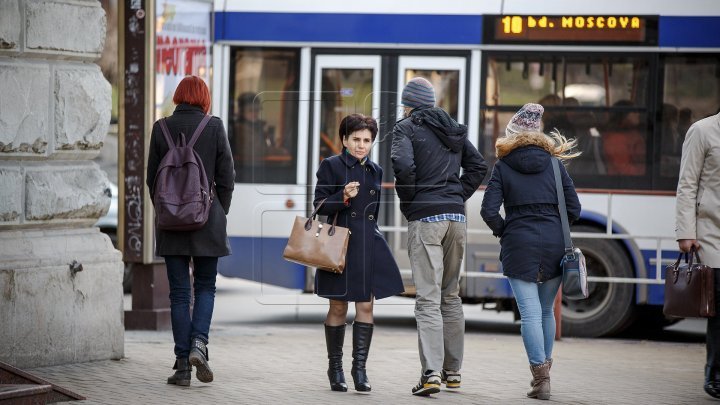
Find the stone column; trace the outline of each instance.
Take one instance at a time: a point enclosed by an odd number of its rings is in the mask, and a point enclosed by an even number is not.
[[[0,360],[22,368],[123,357],[124,351],[123,300],[122,286],[123,266],[120,252],[114,249],[108,237],[92,225],[108,210],[110,202],[109,180],[92,159],[99,154],[109,126],[111,107],[111,87],[94,61],[99,58],[105,38],[106,16],[97,0],[0,0],[0,343]]]

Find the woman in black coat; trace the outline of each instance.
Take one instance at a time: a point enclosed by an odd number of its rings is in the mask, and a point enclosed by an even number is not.
[[[552,159],[566,160],[578,156],[572,150],[576,142],[567,140],[555,131],[550,137],[542,133],[541,122],[543,107],[537,104],[526,104],[512,119],[506,130],[506,136],[497,140],[496,149],[498,160],[495,165],[482,202],[481,216],[496,236],[500,237],[501,250],[500,257],[504,275],[508,277],[521,315],[521,333],[533,376],[532,389],[526,396],[545,400],[550,397],[549,373],[552,362],[552,351],[555,334],[555,323],[553,305],[561,280],[562,271],[560,263],[565,250]],[[581,207],[573,183],[562,163],[560,169],[568,219],[571,223],[579,218]],[[504,205],[505,219],[499,213],[500,205]]]
[[[202,382],[212,382],[213,374],[208,363],[207,342],[214,304],[218,257],[230,255],[230,250],[226,229],[227,223],[226,216],[229,211],[234,185],[234,168],[228,139],[222,121],[212,116],[194,145],[206,172],[208,183],[215,186],[215,197],[211,206],[208,219],[202,228],[192,231],[172,231],[156,229],[156,255],[164,257],[169,281],[171,308],[171,318],[175,348],[176,362],[173,368],[178,370],[167,380],[168,384],[190,385],[192,365],[197,367],[196,377]],[[210,93],[202,79],[195,76],[188,76],[181,81],[174,94],[173,101],[177,106],[173,114],[165,119],[172,141],[177,144],[180,133],[184,133],[188,143],[193,133],[210,109]],[[158,167],[169,149],[158,120],[153,126],[149,149],[147,176],[147,186],[153,196]],[[189,268],[191,259],[193,264],[193,280],[194,302],[192,315],[190,309],[191,290]]]
[[[365,367],[373,331],[373,300],[402,293],[404,288],[397,264],[377,225],[382,177],[382,168],[367,158],[378,130],[376,120],[359,114],[352,114],[341,120],[339,134],[343,143],[343,149],[340,154],[323,160],[318,170],[314,203],[316,207],[324,200],[319,210],[319,215],[327,215],[330,223],[337,213],[337,225],[351,229],[344,273],[338,274],[317,270],[314,289],[318,295],[331,301],[325,324],[326,341],[329,361],[328,375],[332,391],[347,391],[342,365],[342,349],[349,301],[355,301],[356,314],[353,326],[353,364],[351,372],[356,391],[370,391],[371,387],[367,377]]]

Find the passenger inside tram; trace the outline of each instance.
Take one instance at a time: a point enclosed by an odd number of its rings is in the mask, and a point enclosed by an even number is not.
[[[259,96],[251,92],[244,92],[237,99],[237,113],[233,120],[232,126],[231,143],[235,164],[236,177],[240,182],[247,181],[264,182],[263,178],[272,175],[272,169],[290,161],[291,157],[285,148],[278,144],[275,128],[262,119],[263,103]]]
[[[545,108],[545,112],[543,115],[543,124],[544,132],[548,133],[555,129],[556,129],[564,136],[569,137],[568,133],[572,131],[571,124],[568,120],[564,110],[562,110],[552,107],[558,107],[562,106],[562,99],[558,96],[554,94],[548,94],[537,102]]]
[[[679,134],[682,139],[681,144],[684,139],[688,129],[694,122],[692,109],[688,108],[681,108],[678,113],[678,119],[677,130]]]
[[[621,109],[611,111],[606,126],[602,133],[603,150],[607,167],[607,174],[612,175],[622,175],[641,176],[646,174],[646,142],[644,133],[641,129],[639,112],[625,109],[633,107],[634,103],[628,100],[620,100],[612,105]]]
[[[680,157],[684,135],[681,135],[678,130],[679,118],[679,113],[677,107],[672,104],[664,103],[662,107],[662,117],[660,126],[661,171],[661,175],[666,176],[670,176],[679,171],[680,163]]]
[[[570,125],[564,136],[577,139],[578,143],[577,147],[581,155],[572,160],[568,168],[572,174],[578,174],[589,175],[598,174],[605,175],[607,171],[602,154],[602,140],[599,132],[597,128],[598,123],[596,118],[592,111],[588,110],[578,110],[569,110],[566,112],[567,120]],[[568,97],[564,100],[563,105],[571,107],[577,107],[581,104],[575,97]]]

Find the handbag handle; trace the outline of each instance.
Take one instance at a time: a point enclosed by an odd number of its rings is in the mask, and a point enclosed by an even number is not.
[[[696,260],[696,263],[700,263],[700,259],[697,250],[692,246],[690,252],[680,252],[678,258],[674,264],[672,268],[673,274],[673,283],[676,283],[678,281],[680,261],[684,256],[685,261],[688,265],[686,273],[687,283],[689,284],[691,280],[693,269],[693,261]]]
[[[675,270],[679,267],[681,259],[684,257],[687,264],[688,262],[688,266],[691,267],[694,259],[696,263],[701,263],[698,252],[693,246],[689,252],[680,252],[678,258],[674,265]]]
[[[312,221],[316,218],[317,214],[324,203],[326,202],[327,198],[323,198],[319,203],[313,211],[307,220],[304,227],[306,231],[310,231],[312,227]],[[328,236],[333,236],[335,232],[335,228],[339,211],[335,213],[333,221],[328,231]],[[319,226],[322,228],[322,225]]]

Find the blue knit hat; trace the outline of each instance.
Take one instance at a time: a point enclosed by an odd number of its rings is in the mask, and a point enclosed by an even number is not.
[[[425,107],[433,107],[435,104],[435,95],[433,86],[427,79],[420,77],[415,77],[409,81],[403,90],[401,100],[401,105],[412,108]]]

